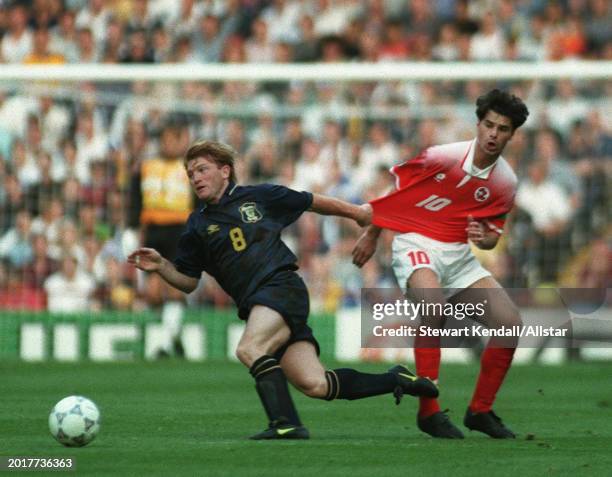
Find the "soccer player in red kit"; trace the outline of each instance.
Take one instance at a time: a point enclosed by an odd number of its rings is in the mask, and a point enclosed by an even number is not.
[[[481,249],[494,249],[503,230],[506,217],[513,206],[517,183],[515,173],[501,155],[504,147],[529,114],[526,106],[519,98],[506,92],[495,89],[478,98],[476,105],[477,135],[474,140],[430,147],[414,158],[391,169],[396,178],[396,190],[390,194],[372,201],[373,214],[372,223],[359,239],[353,251],[353,262],[360,267],[373,255],[381,228],[387,228],[398,232],[393,241],[393,267],[400,286],[421,293],[420,298],[432,303],[443,303],[447,300],[464,303],[472,299],[470,293],[485,293],[489,301],[487,314],[483,319],[487,326],[493,327],[522,325],[519,313],[509,297],[493,277],[480,264],[471,251],[468,240]],[[466,428],[483,432],[495,438],[514,438],[514,434],[492,410],[493,402],[511,364],[517,339],[498,341],[492,337],[482,355],[479,378],[464,419]],[[436,438],[464,438],[462,431],[451,422],[447,414],[442,412],[437,399],[421,398],[417,422],[421,430]],[[437,381],[440,367],[440,338],[416,335],[414,349],[417,374]],[[443,317],[436,324],[443,327]]]

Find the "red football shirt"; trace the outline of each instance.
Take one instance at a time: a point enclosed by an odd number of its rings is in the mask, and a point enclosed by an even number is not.
[[[494,164],[481,170],[474,167],[473,163],[476,140],[430,147],[414,158],[391,169],[396,178],[396,191],[387,196],[376,199],[371,202],[373,209],[373,225],[403,233],[414,232],[444,242],[467,242],[466,226],[468,216],[483,222],[498,234],[502,233],[506,215],[513,207],[517,184],[516,175],[506,161],[500,156]]]

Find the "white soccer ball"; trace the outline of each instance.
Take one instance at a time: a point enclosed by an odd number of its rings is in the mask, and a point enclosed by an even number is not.
[[[90,400],[81,396],[68,396],[57,403],[53,408],[49,416],[49,428],[51,433],[56,440],[62,444],[69,447],[79,447],[84,446],[91,442],[99,432],[100,424],[100,413],[96,405]]]

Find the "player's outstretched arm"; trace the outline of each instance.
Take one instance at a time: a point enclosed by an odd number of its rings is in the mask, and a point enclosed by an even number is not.
[[[197,287],[199,280],[195,278],[179,273],[171,262],[161,256],[155,249],[149,248],[139,248],[129,255],[127,261],[139,269],[144,271],[157,273],[170,285],[186,293],[190,293]]]
[[[382,230],[382,229],[374,225],[370,225],[358,239],[352,251],[353,263],[360,268],[372,257],[375,252],[378,238]]]
[[[324,215],[333,215],[348,218],[354,220],[361,226],[365,226],[371,224],[372,212],[372,208],[369,204],[355,205],[336,198],[326,196],[319,194],[313,193],[313,200],[310,211]]]

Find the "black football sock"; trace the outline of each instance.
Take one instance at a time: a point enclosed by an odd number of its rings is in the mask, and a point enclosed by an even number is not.
[[[373,374],[363,373],[353,369],[341,368],[342,369],[329,370],[325,373],[328,384],[328,393],[325,399],[327,400],[342,399],[353,400],[390,393],[397,387],[397,377],[391,373]]]
[[[265,355],[256,360],[251,367],[249,371],[256,382],[256,388],[261,401],[270,422],[280,421],[299,426],[302,425],[289,391],[286,377],[277,360],[273,356]]]

